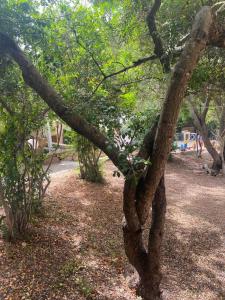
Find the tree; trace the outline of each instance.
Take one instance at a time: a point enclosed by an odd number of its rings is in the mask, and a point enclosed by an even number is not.
[[[85,138],[82,136],[78,135],[77,137],[76,135],[76,148],[78,156],[79,165],[80,171],[80,177],[85,180],[93,182],[102,183],[103,181],[103,176],[100,167],[99,161],[101,153],[94,145],[94,144],[90,142]]]
[[[46,109],[36,96],[22,84],[20,76],[13,66],[9,66],[4,70],[0,69],[6,80],[0,80],[0,88],[1,92],[0,103],[1,129],[0,134],[0,203],[3,207],[5,212],[4,224],[2,228],[4,228],[3,233],[8,240],[12,240],[18,238],[22,238],[26,235],[28,227],[33,216],[42,209],[42,201],[49,183],[47,172],[43,168],[43,164],[45,157],[44,153],[38,147],[38,133],[42,125],[44,125],[43,118],[46,112]],[[34,142],[32,144],[28,142],[29,139]]]
[[[222,168],[223,154],[223,144],[224,118],[225,118],[224,111],[224,102],[223,98],[224,90],[223,81],[224,83],[223,67],[223,63],[221,59],[224,54],[215,50],[213,55],[210,51],[201,61],[198,68],[195,71],[189,89],[189,94],[187,97],[187,101],[194,124],[203,139],[206,148],[213,160],[212,168],[208,171],[213,175],[217,175]],[[219,129],[217,133],[214,131],[214,136],[218,141],[221,147],[220,154],[216,149],[210,139],[209,120],[209,119],[215,123]]]
[[[130,262],[138,271],[140,278],[140,292],[145,300],[160,299],[160,283],[161,279],[160,264],[160,253],[165,217],[166,203],[164,181],[164,171],[174,134],[176,123],[183,98],[187,88],[188,83],[201,55],[208,45],[224,48],[224,31],[222,27],[217,21],[211,7],[203,7],[197,15],[190,35],[183,51],[174,69],[161,112],[159,122],[149,130],[138,153],[131,162],[127,157],[105,134],[85,120],[81,115],[68,108],[62,96],[43,78],[35,67],[26,57],[23,52],[14,41],[4,34],[0,33],[0,50],[2,54],[10,56],[19,65],[26,83],[39,94],[42,99],[48,104],[50,108],[74,130],[92,142],[105,153],[125,176],[123,207],[125,220],[123,228],[125,251]],[[149,215],[152,205],[152,218],[148,244],[147,250],[143,242],[142,231]],[[144,162],[151,160],[150,164]]]
[[[201,113],[199,112],[198,111],[194,103],[191,99],[191,96],[189,96],[189,102],[191,113],[193,117],[193,121],[195,126],[198,130],[203,139],[204,144],[207,150],[213,159],[212,171],[212,175],[217,175],[222,167],[222,162],[221,157],[220,155],[212,144],[209,137],[209,132],[206,123],[206,118],[210,103],[211,97],[209,93],[207,93],[207,94],[203,109]]]

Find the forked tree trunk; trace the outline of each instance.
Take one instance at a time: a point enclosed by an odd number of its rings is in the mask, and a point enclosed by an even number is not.
[[[222,162],[220,154],[217,151],[212,144],[209,138],[209,134],[206,123],[206,117],[208,110],[210,99],[209,95],[206,100],[205,107],[202,114],[200,115],[197,110],[192,100],[192,96],[190,94],[188,103],[195,127],[197,128],[199,132],[202,137],[204,144],[208,152],[212,158],[213,160],[212,168],[211,173],[213,175],[217,175],[220,171],[222,167]]]
[[[166,200],[164,180],[164,176],[163,176],[156,191],[152,206],[152,216],[150,229],[148,243],[148,249],[147,252],[143,244],[143,228],[138,229],[131,225],[126,224],[124,227],[124,238],[125,250],[130,263],[133,265],[139,274],[140,280],[138,287],[137,292],[144,300],[158,300],[161,296],[160,285],[162,277],[161,270],[161,247],[164,230],[166,207]],[[130,187],[124,190],[124,197],[130,198],[130,202],[132,202],[133,193],[130,193],[131,189]]]
[[[139,292],[144,300],[156,300],[160,299],[160,284],[161,280],[160,263],[160,253],[164,224],[166,201],[163,175],[164,177],[165,166],[171,146],[174,134],[176,123],[185,91],[189,80],[194,69],[209,39],[209,34],[213,21],[212,11],[208,7],[204,7],[199,13],[192,31],[191,37],[186,46],[174,70],[164,103],[154,141],[152,149],[149,153],[151,164],[147,169],[145,175],[140,179],[138,184],[136,184],[135,176],[129,175],[126,180],[124,191],[124,214],[126,219],[126,223],[124,229],[124,240],[126,253],[131,264],[135,267],[139,274],[140,278],[140,283]],[[152,220],[147,250],[144,246],[142,231],[146,223],[152,205]],[[147,146],[149,151],[149,142],[147,144]],[[140,182],[143,187],[140,189]]]

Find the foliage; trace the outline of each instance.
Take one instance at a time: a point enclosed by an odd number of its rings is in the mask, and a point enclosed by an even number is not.
[[[101,153],[93,144],[83,137],[78,135],[76,135],[76,145],[77,151],[80,170],[80,177],[83,179],[87,179],[85,180],[93,182],[102,183],[103,181],[103,177],[101,169],[100,160],[99,162]]]
[[[42,105],[40,101],[34,104],[35,96],[22,85],[19,90],[15,89],[18,85],[14,80],[18,75],[14,68],[14,76],[8,77],[9,81],[0,81],[1,89],[2,89],[11,82],[10,89],[2,91],[0,102],[0,115],[1,119],[0,136],[0,173],[1,195],[1,201],[6,214],[5,223],[7,227],[7,236],[9,239],[16,238],[25,234],[29,223],[34,213],[39,212],[42,206],[42,200],[49,182],[48,176],[43,169],[43,164],[45,157],[42,151],[37,147],[38,139],[38,132],[43,124]],[[6,79],[9,74],[2,72]],[[28,141],[30,138],[30,144]]]
[[[165,166],[171,146],[173,132],[186,86],[199,57],[207,42],[213,44],[210,38],[206,39],[209,33],[201,34],[201,21],[196,26],[187,49],[180,58],[180,64],[175,67],[168,94],[164,96],[169,75],[164,74],[164,59],[169,60],[168,72],[172,69],[184,46],[184,41],[196,12],[204,3],[213,1],[163,1],[159,13],[150,8],[153,3],[157,5],[157,1],[94,1],[86,6],[80,1],[46,1],[43,6],[40,1],[18,0],[4,0],[3,9],[7,22],[0,25],[0,29],[16,40],[27,56],[32,55],[32,60],[50,84],[45,82],[16,47],[9,47],[9,54],[19,65],[23,71],[26,82],[41,95],[57,114],[83,137],[77,137],[77,149],[82,177],[89,180],[102,181],[102,175],[99,168],[100,151],[90,141],[99,147],[108,155],[125,177],[123,212],[125,216],[124,233],[125,251],[130,261],[139,273],[141,280],[140,291],[145,299],[158,298],[160,294],[159,286],[161,281],[160,266],[160,250],[164,225],[166,201],[164,179]],[[20,181],[25,195],[29,178],[36,175],[33,169],[27,174],[27,166],[31,159],[26,143],[27,131],[20,128],[21,120],[17,123],[6,123],[6,132],[12,131],[16,144],[9,153],[13,158],[14,165],[9,169],[19,175],[9,183],[11,189],[21,192]],[[201,106],[202,102],[202,86],[209,82],[213,73],[213,66],[218,64],[210,58],[210,51],[206,52],[194,74],[188,92],[197,94],[196,101]],[[152,224],[150,229],[149,242],[146,248],[142,239],[142,230],[149,216],[150,206],[152,206]],[[18,10],[21,14],[18,30],[11,30],[9,24],[17,24],[19,18],[13,4],[17,6]],[[150,131],[150,126],[158,120],[157,113],[163,107],[158,127],[154,126],[155,132]],[[184,105],[180,120],[183,124],[189,118]],[[81,282],[85,296],[89,294],[89,289]],[[223,77],[220,69],[216,69],[216,79]],[[6,178],[13,175],[3,174],[3,186],[7,184]],[[3,107],[12,115],[10,111],[3,100]],[[147,21],[148,25],[144,22],[147,15],[153,17]],[[21,151],[20,143],[16,137],[20,137],[23,146]],[[149,30],[153,40],[146,38]],[[211,13],[208,7],[202,13]],[[20,115],[24,117],[24,105]],[[12,63],[5,58],[4,64]],[[58,96],[54,88],[63,96]],[[140,61],[145,62],[140,68]]]

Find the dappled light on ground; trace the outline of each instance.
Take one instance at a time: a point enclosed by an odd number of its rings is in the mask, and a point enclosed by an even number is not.
[[[26,242],[17,242],[14,246],[0,240],[0,299],[10,299],[15,300],[26,299],[39,300],[44,299],[57,300],[81,300],[85,299],[136,300],[134,291],[136,275],[126,259],[124,251],[121,226],[122,214],[122,197],[123,179],[112,177],[114,167],[108,162],[105,169],[106,177],[106,183],[102,185],[89,183],[79,179],[73,171],[69,171],[54,178],[45,201],[46,215],[32,224],[31,234]],[[166,227],[163,245],[163,272],[164,276],[162,286],[164,299],[171,300],[206,300],[225,299],[225,273],[224,239],[225,225],[224,221],[225,209],[225,178],[207,176],[202,169],[198,160],[191,158],[186,168],[186,162],[176,161],[168,164],[166,178],[168,202]]]

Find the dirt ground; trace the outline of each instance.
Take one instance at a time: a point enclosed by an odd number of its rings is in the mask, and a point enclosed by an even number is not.
[[[102,185],[87,183],[79,179],[73,170],[53,178],[45,203],[46,214],[33,222],[30,236],[26,242],[19,241],[13,245],[0,239],[0,300],[17,300],[81,300],[86,299],[133,300],[137,299],[132,286],[135,275],[124,254],[121,226],[122,212],[122,195],[123,179],[112,177],[114,167],[107,161],[105,169],[106,184]],[[166,175],[166,183],[168,202],[166,226],[163,247],[163,271],[164,277],[162,282],[163,300],[214,300],[225,299],[225,178],[221,176],[215,177],[208,176],[201,168],[202,162],[189,154],[175,156],[173,162],[168,163]]]

